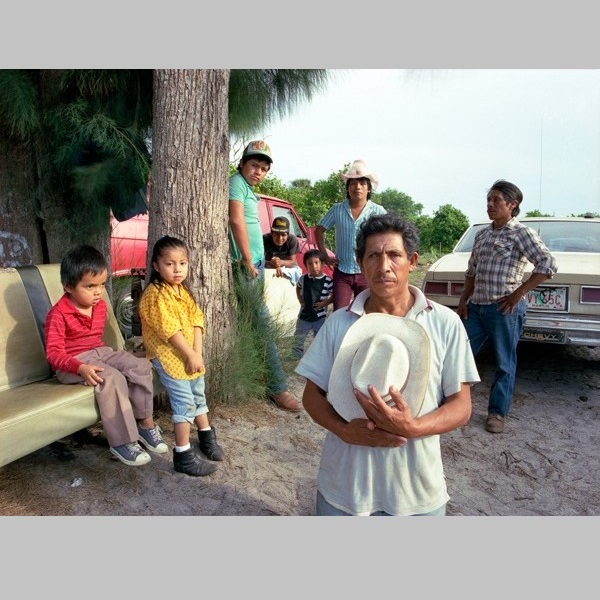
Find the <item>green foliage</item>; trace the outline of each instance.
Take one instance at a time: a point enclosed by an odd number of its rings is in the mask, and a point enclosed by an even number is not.
[[[389,188],[377,193],[374,197],[388,212],[393,213],[403,218],[412,222],[416,222],[417,218],[420,216],[423,209],[423,205],[419,203],[415,203],[409,195],[394,189]]]
[[[152,70],[40,70],[36,71],[0,71],[0,127],[26,144],[32,164],[37,164],[40,175],[37,189],[31,198],[55,198],[67,208],[61,225],[67,242],[85,242],[97,234],[108,233],[108,212],[111,208],[118,218],[125,218],[145,211],[145,188],[150,170],[150,157],[145,141],[149,134],[152,116]]]
[[[263,287],[260,283],[249,285],[241,269],[233,267],[234,291],[232,302],[235,307],[231,342],[229,346],[229,355],[225,361],[226,368],[216,370],[224,373],[223,380],[219,382],[219,389],[223,400],[233,405],[265,397],[267,392],[266,383],[267,362],[266,357],[266,343],[268,339],[274,339],[275,331],[270,321],[260,318],[264,306]]]
[[[284,117],[290,114],[300,102],[312,99],[314,94],[324,89],[328,80],[328,72],[324,69],[234,69],[230,71],[229,90],[229,127],[232,134],[239,136],[252,135],[278,117]]]
[[[441,254],[450,252],[460,237],[469,226],[469,221],[465,214],[450,204],[440,206],[435,212],[431,220],[419,219],[418,225],[421,237],[420,248],[422,252],[437,252]]]
[[[556,215],[552,214],[549,214],[543,213],[537,209],[533,210],[532,210],[525,213],[525,217],[553,217]]]
[[[15,70],[0,70],[0,130],[20,141],[26,140],[39,126],[39,118],[37,102],[37,89],[34,78],[27,71]]]
[[[273,175],[269,175],[253,189],[258,193],[270,196],[284,199],[288,199],[288,188],[284,185],[282,181]]]

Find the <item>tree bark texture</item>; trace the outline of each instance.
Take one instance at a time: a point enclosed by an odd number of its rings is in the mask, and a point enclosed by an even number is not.
[[[229,145],[228,116],[228,70],[156,70],[154,74],[154,89],[152,159],[152,182],[150,199],[148,249],[148,274],[153,244],[164,235],[170,235],[185,241],[188,245],[190,262],[187,282],[205,316],[204,356],[207,367],[206,381],[208,398],[219,392],[218,383],[223,375],[231,325],[231,299],[232,283],[228,239],[228,167]]]
[[[36,180],[31,162],[31,155],[24,146],[13,146],[0,139],[0,267],[14,267],[42,262],[43,252],[38,229],[40,224],[38,211],[33,200],[36,188]]]

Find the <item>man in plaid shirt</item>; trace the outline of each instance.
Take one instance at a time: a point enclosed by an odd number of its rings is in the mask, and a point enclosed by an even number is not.
[[[486,430],[492,433],[501,433],[504,429],[504,420],[510,409],[514,387],[517,361],[517,345],[522,332],[526,307],[525,295],[557,272],[556,261],[537,233],[516,220],[524,196],[517,186],[505,180],[497,180],[487,193],[487,213],[492,222],[489,226],[477,234],[466,272],[464,288],[456,311],[463,320],[474,356],[479,352],[488,339],[492,344],[496,361],[496,371],[489,398]],[[523,281],[524,268],[528,260],[535,266],[528,280]]]

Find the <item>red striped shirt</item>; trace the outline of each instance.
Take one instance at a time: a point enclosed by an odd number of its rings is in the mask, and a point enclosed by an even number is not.
[[[107,312],[107,306],[105,301],[101,299],[93,308],[91,318],[78,310],[71,302],[69,294],[65,293],[55,305],[49,310],[45,323],[46,358],[52,369],[73,373],[77,372],[82,363],[74,357],[83,352],[106,345],[102,339]]]

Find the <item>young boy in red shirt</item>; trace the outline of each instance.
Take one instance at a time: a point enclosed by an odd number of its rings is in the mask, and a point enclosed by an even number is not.
[[[115,350],[105,345],[102,339],[107,313],[107,304],[102,298],[108,273],[108,263],[99,251],[90,246],[80,246],[68,252],[61,262],[60,275],[65,293],[50,310],[45,321],[46,358],[60,383],[93,386],[103,426],[112,454],[127,465],[140,466],[151,461],[150,455],[137,443],[142,442],[147,449],[156,453],[167,453],[168,448],[153,420],[153,399],[152,366],[148,359],[136,357],[123,350]]]

